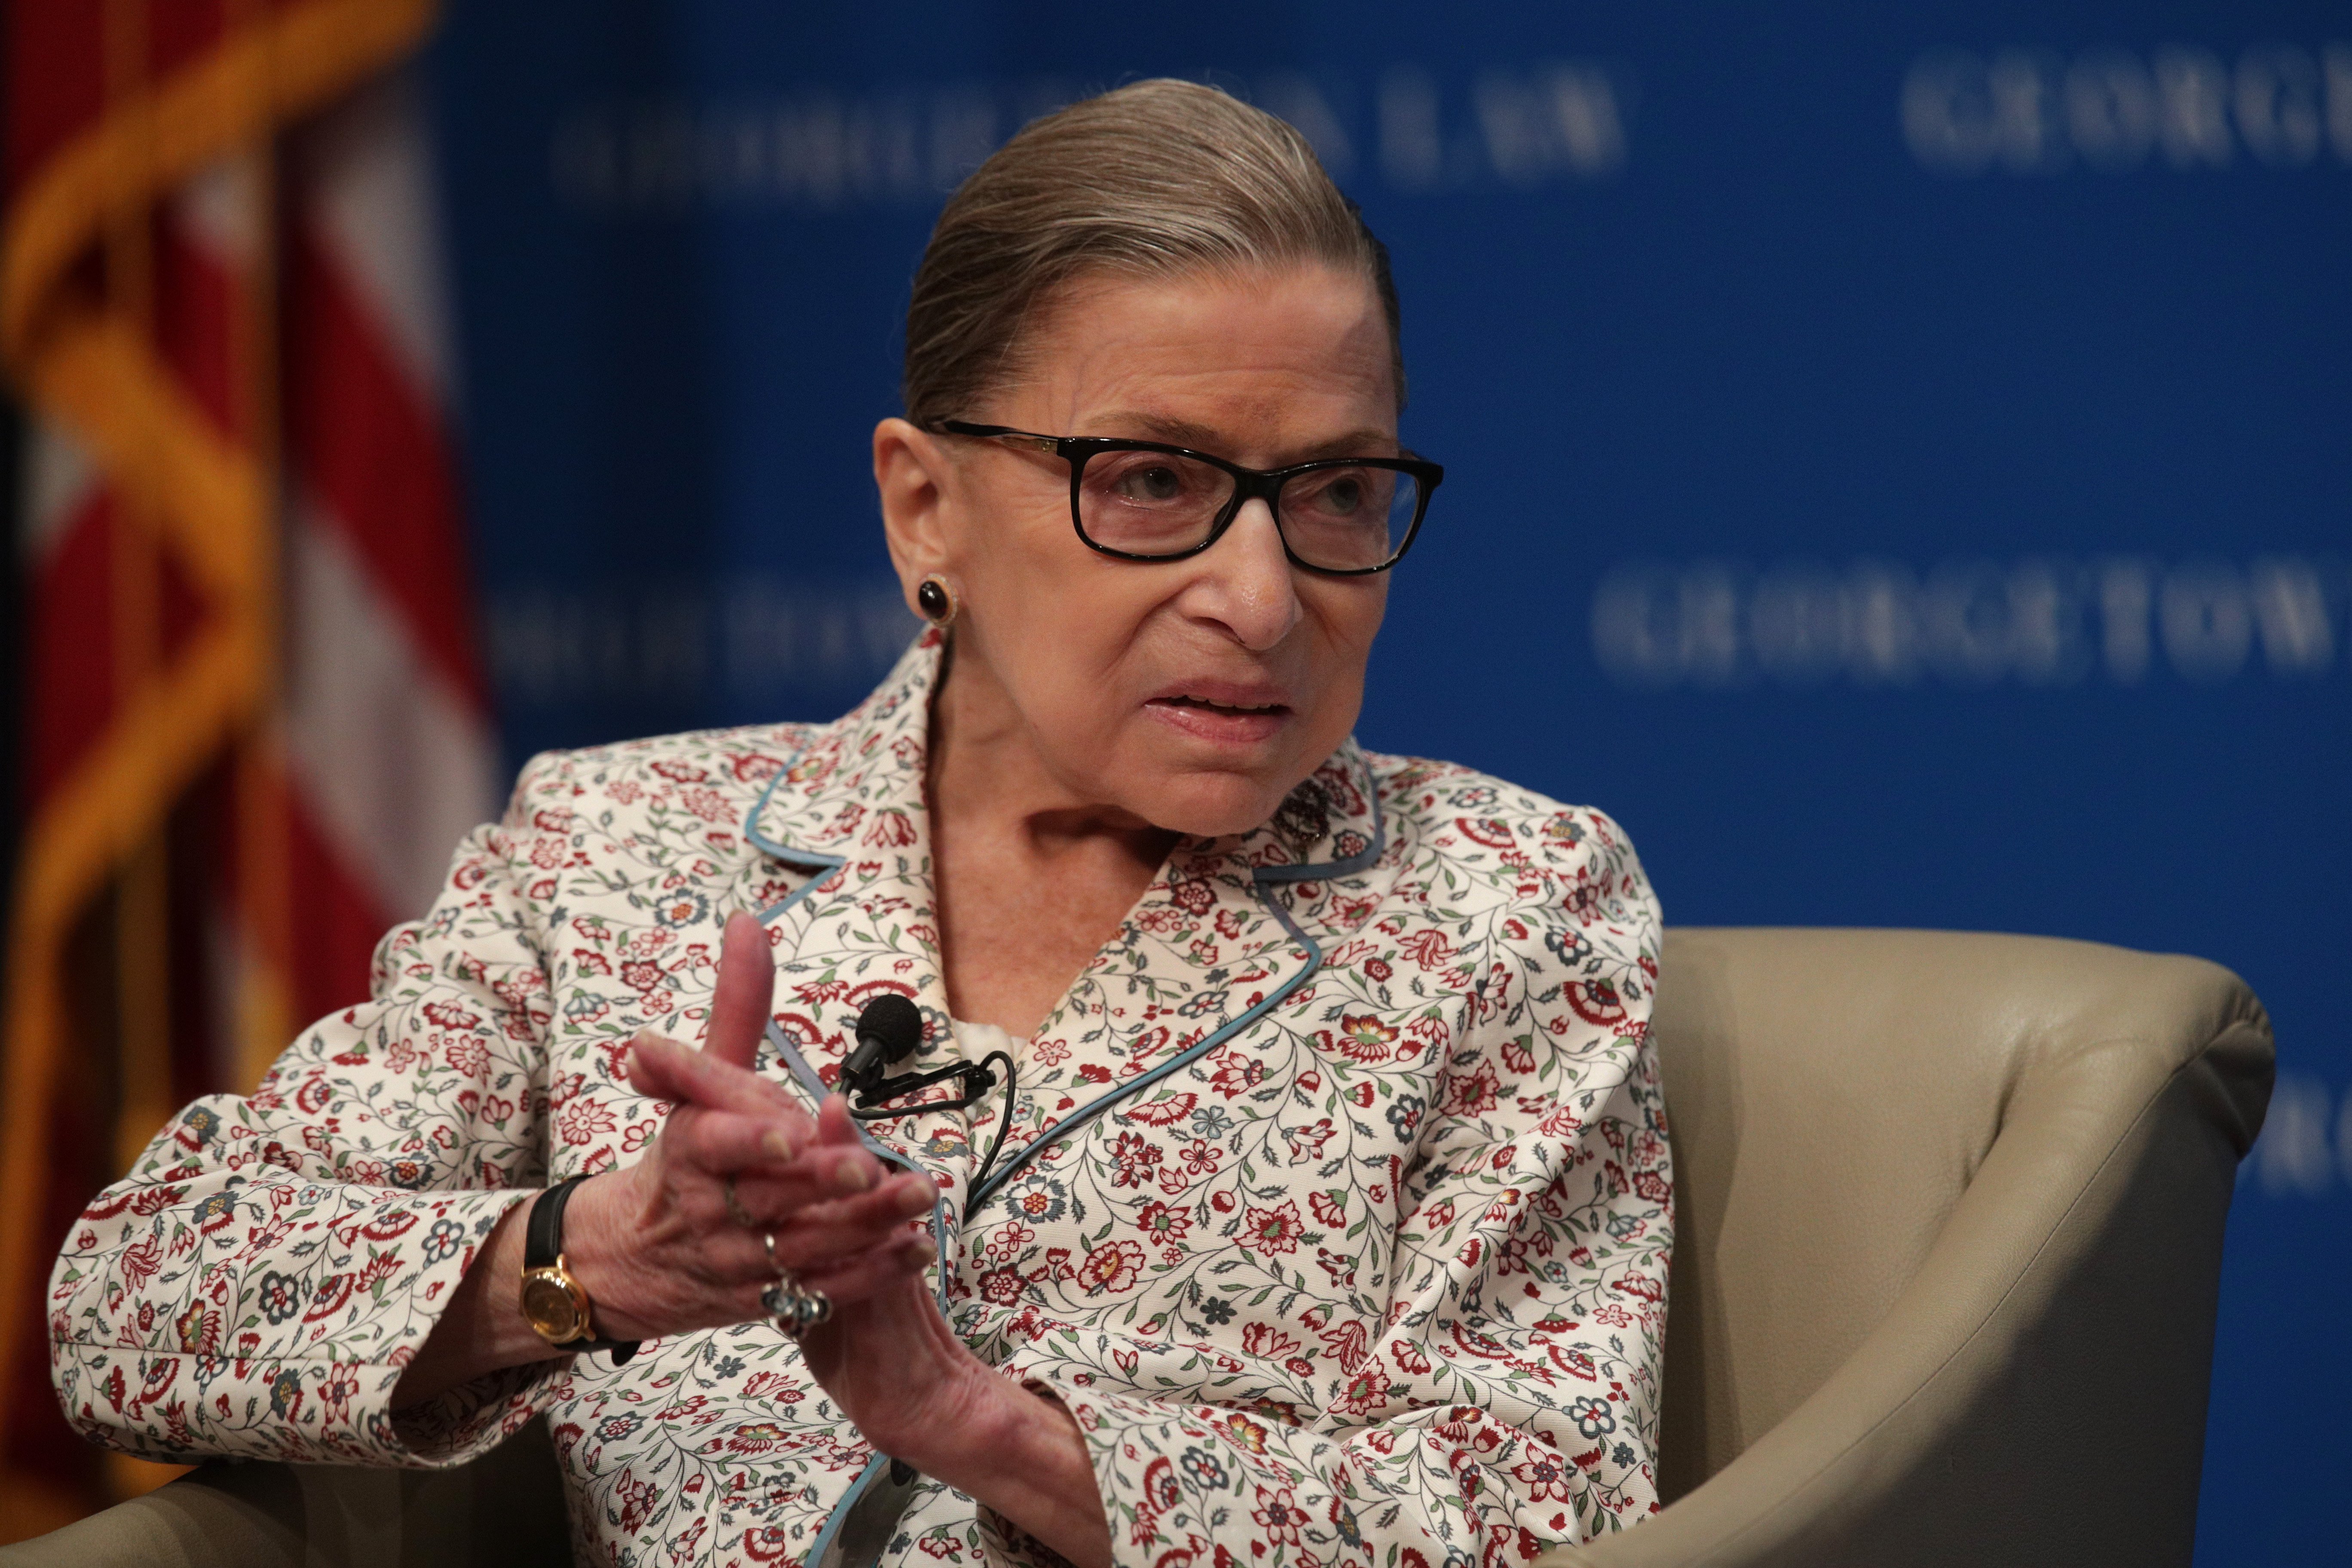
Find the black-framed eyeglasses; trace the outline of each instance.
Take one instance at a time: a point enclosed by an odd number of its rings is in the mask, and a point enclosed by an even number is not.
[[[940,433],[1025,444],[1068,461],[1073,523],[1081,541],[1102,554],[1139,562],[1176,561],[1213,547],[1252,498],[1267,502],[1289,561],[1319,573],[1353,575],[1382,573],[1403,557],[1422,525],[1431,494],[1443,479],[1443,466],[1413,458],[1349,458],[1318,460],[1271,470],[1254,469],[1181,447],[1142,440],[1049,436],[992,425],[947,420],[936,426]]]

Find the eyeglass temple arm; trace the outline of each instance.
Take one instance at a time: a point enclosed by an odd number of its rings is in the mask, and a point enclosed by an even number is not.
[[[943,420],[936,427],[936,433],[958,435],[974,438],[1019,441],[1045,451],[1059,453],[1063,438],[995,425],[984,425],[955,420]]]

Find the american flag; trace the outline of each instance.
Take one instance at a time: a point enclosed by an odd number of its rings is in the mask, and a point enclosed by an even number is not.
[[[433,20],[427,0],[15,0],[9,10],[7,209],[0,249],[0,347],[26,418],[20,576],[26,588],[23,826],[10,916],[0,1135],[0,1541],[37,1532],[171,1473],[123,1458],[104,1467],[67,1433],[47,1386],[48,1265],[80,1205],[194,1093],[251,1085],[299,1024],[364,998],[372,947],[390,923],[423,912],[457,837],[495,805],[497,754],[476,642],[453,447],[451,341],[419,92],[399,68]]]

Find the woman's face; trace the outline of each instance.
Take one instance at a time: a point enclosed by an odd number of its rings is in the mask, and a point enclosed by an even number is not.
[[[1213,547],[1187,560],[1134,563],[1089,550],[1071,525],[1068,464],[1049,452],[923,432],[893,419],[877,430],[876,464],[895,560],[909,596],[926,574],[945,575],[961,598],[950,684],[941,700],[950,745],[982,746],[995,781],[1039,795],[1038,807],[1106,808],[1163,829],[1211,837],[1255,828],[1350,731],[1360,710],[1367,658],[1385,606],[1387,576],[1330,577],[1290,565],[1268,507],[1252,500]],[[1036,433],[1162,440],[1262,469],[1329,457],[1395,455],[1397,398],[1386,319],[1367,281],[1318,266],[1237,275],[1201,274],[1169,280],[1079,279],[1039,314],[1024,343],[1022,374],[963,416]]]

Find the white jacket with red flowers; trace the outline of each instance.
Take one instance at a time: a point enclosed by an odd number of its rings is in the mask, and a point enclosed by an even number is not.
[[[1421,1568],[1502,1563],[1634,1522],[1655,1508],[1654,1441],[1671,1205],[1668,1149],[1647,1025],[1659,936],[1657,908],[1630,847],[1610,819],[1450,765],[1365,753],[1349,742],[1251,835],[1183,843],[1028,1047],[1005,1153],[984,1189],[969,1191],[974,1130],[992,1137],[999,1101],[877,1124],[886,1152],[938,1181],[942,1305],[978,1354],[1065,1400],[1091,1445],[1120,1563],[1134,1568]],[[749,909],[770,929],[780,972],[767,1068],[814,1088],[834,1077],[861,1004],[892,988],[922,1008],[929,1056],[955,1050],[940,973],[921,786],[937,636],[928,633],[870,700],[838,722],[696,733],[541,757],[524,773],[505,821],[467,840],[435,909],[381,944],[370,999],[310,1028],[254,1095],[192,1105],[78,1224],[54,1271],[48,1314],[57,1385],[73,1420],[94,1439],[158,1460],[216,1454],[410,1466],[457,1463],[543,1415],[561,1451],[583,1558],[608,1563],[809,1562],[876,1457],[805,1375],[793,1346],[764,1322],[651,1342],[624,1368],[587,1355],[486,1378],[394,1423],[390,1392],[498,1216],[544,1183],[635,1159],[665,1113],[618,1076],[636,1028],[700,1039],[723,921]],[[1037,1560],[1039,1550],[965,1497],[923,1481],[883,1560],[895,1567]]]

